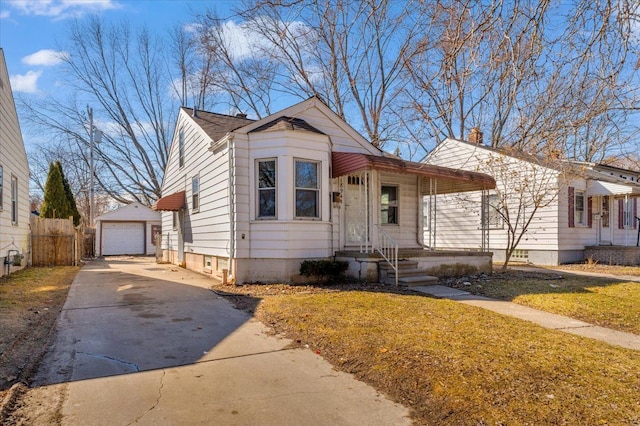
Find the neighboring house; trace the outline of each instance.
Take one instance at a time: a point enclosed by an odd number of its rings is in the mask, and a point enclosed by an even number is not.
[[[0,276],[21,268],[25,266],[29,259],[29,218],[30,214],[29,191],[29,168],[10,83],[3,51],[0,47],[0,265],[1,269]]]
[[[385,154],[366,140],[322,102],[314,97],[257,121],[247,119],[245,115],[230,116],[181,108],[177,122],[163,183],[163,197],[152,207],[162,212],[162,244],[164,260],[204,273],[241,282],[300,281],[299,268],[303,260],[340,258],[350,261],[349,275],[360,279],[377,280],[380,256],[373,254],[384,248],[412,249],[424,254],[422,239],[422,197],[431,192],[437,179],[439,192],[470,191],[493,187],[495,181],[486,175],[408,162]],[[476,263],[480,269],[490,268],[491,256],[486,253],[479,257],[459,259],[453,257],[437,261]]]
[[[548,202],[536,212],[526,232],[514,252],[512,259],[544,265],[552,265],[581,261],[588,258],[607,263],[640,264],[640,248],[635,247],[638,241],[638,208],[640,193],[640,173],[598,164],[534,158],[516,154],[507,154],[505,150],[495,149],[482,144],[482,136],[472,133],[468,138],[474,142],[446,139],[425,157],[424,163],[487,173],[496,179],[496,191],[490,191],[482,196],[476,193],[468,197],[453,196],[439,197],[438,204],[439,210],[437,247],[443,249],[476,249],[470,242],[481,232],[476,223],[483,218],[483,227],[489,229],[489,248],[494,254],[494,261],[504,261],[507,244],[507,224],[503,216],[509,210],[511,222],[530,216],[536,194],[547,197]],[[507,208],[501,205],[501,200],[508,197],[498,195],[511,192]],[[469,212],[464,217],[458,213],[462,210]],[[525,208],[518,213],[518,203]]]
[[[95,250],[96,256],[119,255],[152,255],[156,253],[156,236],[161,233],[161,214],[141,204],[136,202],[99,216],[95,218],[96,228],[96,246]]]

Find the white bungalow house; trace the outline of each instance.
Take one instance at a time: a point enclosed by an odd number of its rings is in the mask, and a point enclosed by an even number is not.
[[[477,222],[482,219],[485,226],[489,228],[487,243],[496,261],[504,261],[507,244],[509,221],[522,227],[522,220],[532,218],[528,228],[519,242],[511,259],[546,265],[576,262],[590,258],[599,262],[636,265],[640,264],[638,201],[640,194],[640,173],[599,164],[574,162],[550,158],[544,159],[508,152],[483,145],[481,133],[472,131],[469,138],[472,142],[450,139],[444,141],[425,157],[424,163],[487,173],[496,179],[496,189],[483,197],[479,195],[438,197],[439,218],[437,223],[439,232],[435,244],[441,249],[474,249],[478,246],[471,243],[480,232]],[[532,216],[536,202],[541,207]],[[460,217],[461,209],[468,213]]]
[[[418,270],[431,262],[449,263],[464,262],[483,270],[491,267],[491,253],[433,255],[436,259],[424,260],[422,255],[429,254],[422,241],[422,196],[432,193],[443,193],[463,191],[481,191],[495,186],[493,179],[481,173],[460,171],[405,161],[385,154],[366,140],[322,102],[314,97],[257,121],[247,119],[245,115],[229,116],[181,107],[177,122],[163,183],[163,197],[152,207],[162,212],[162,245],[164,260],[216,277],[241,283],[301,280],[299,269],[301,261],[316,259],[343,259],[350,262],[349,275],[364,280],[380,280],[379,267],[382,252],[393,266],[399,257],[413,256],[424,261],[411,264]]]
[[[27,158],[18,119],[3,50],[0,47],[0,268],[0,276],[24,267],[29,259],[29,222],[30,214],[29,191],[29,170]]]
[[[154,255],[156,251],[156,235],[161,233],[161,214],[138,202],[134,202],[104,214],[95,218],[96,226],[96,245],[95,250],[96,256],[123,255]]]

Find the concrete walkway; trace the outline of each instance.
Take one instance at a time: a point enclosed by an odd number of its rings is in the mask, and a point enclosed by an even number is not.
[[[506,301],[502,301],[472,294],[468,292],[441,285],[424,286],[412,287],[413,290],[440,298],[453,300],[499,313],[532,322],[546,328],[557,330],[602,341],[629,349],[640,350],[640,336],[635,334],[616,331],[564,316],[546,312]]]
[[[210,290],[211,279],[171,265],[156,265],[153,259],[135,258],[94,260],[83,267],[74,281],[59,321],[56,341],[45,359],[36,382],[23,399],[23,405],[15,414],[20,424],[39,425],[61,424],[66,425],[213,425],[360,425],[364,424],[411,425],[408,408],[391,401],[371,387],[342,372],[335,371],[328,362],[308,349],[293,348],[289,340],[272,337],[263,325]]]

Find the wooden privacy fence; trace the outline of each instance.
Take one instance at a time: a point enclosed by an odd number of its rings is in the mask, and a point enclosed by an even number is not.
[[[32,265],[36,266],[65,265],[77,265],[82,256],[83,248],[83,244],[78,242],[83,242],[83,232],[74,227],[72,218],[66,219],[59,219],[41,218],[33,215],[31,218],[32,261]]]

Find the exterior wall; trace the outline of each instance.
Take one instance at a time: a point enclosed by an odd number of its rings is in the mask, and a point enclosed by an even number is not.
[[[226,144],[214,152],[209,151],[211,140],[190,118],[185,111],[181,110],[177,122],[163,183],[163,196],[186,190],[186,203],[184,211],[182,227],[185,253],[196,253],[220,256],[229,256],[229,169],[228,165],[229,151]],[[176,252],[178,248],[178,228],[173,226],[173,212],[162,212],[162,249]],[[199,175],[199,208],[194,210],[193,201],[192,178]],[[181,129],[184,133],[184,165],[179,167],[178,139]]]
[[[502,180],[500,175],[511,169],[528,173],[529,179],[544,182],[546,189],[536,192],[549,194],[550,204],[538,210],[518,248],[532,250],[558,250],[558,231],[559,199],[556,195],[557,188],[563,186],[558,177],[558,172],[541,166],[535,166],[526,161],[496,153],[486,147],[453,140],[445,140],[427,159],[427,163],[471,171],[477,171],[490,174],[496,179],[497,189],[506,194],[513,183]],[[437,201],[437,221],[436,240],[437,248],[466,248],[477,249],[482,245],[481,224],[481,194],[477,192],[440,196]],[[489,228],[490,249],[498,251],[507,247],[507,226],[503,222],[502,226]],[[510,203],[510,213],[516,212],[518,201]],[[492,167],[487,164],[493,163],[497,165]],[[529,215],[525,211],[525,218]],[[489,190],[489,194],[495,193]]]
[[[550,265],[582,261],[584,257],[584,247],[598,244],[598,233],[597,224],[594,219],[591,226],[587,223],[583,225],[577,224],[573,227],[569,227],[569,187],[587,192],[587,182],[586,178],[576,177],[565,180],[558,173],[558,178],[549,180],[550,195],[556,187],[557,195],[555,201],[548,206],[538,210],[517,248],[524,252],[526,261],[537,264]],[[481,243],[481,195],[477,193],[470,194],[456,194],[438,197],[437,214],[437,234],[436,243],[438,248],[455,249],[461,248],[478,249]],[[428,163],[462,169],[495,174],[483,169],[482,165],[492,153],[490,149],[463,142],[447,140],[426,158]],[[494,252],[494,261],[504,261],[504,251],[507,244],[506,226],[489,229],[490,250]],[[520,172],[527,170],[532,173],[532,163],[510,157],[502,156],[509,159],[502,160]],[[591,201],[594,215],[597,211],[597,197],[593,197]],[[617,219],[616,204],[611,211],[612,224]],[[496,175],[497,187],[505,184]],[[617,229],[614,229],[614,238],[620,241]],[[547,173],[549,169],[539,168]],[[517,257],[511,260],[524,260]]]
[[[18,250],[23,257],[20,266],[10,266],[9,272],[17,271],[27,265],[30,255],[29,226],[30,213],[29,190],[29,169],[14,101],[3,51],[0,48],[0,167],[2,167],[2,196],[0,200],[0,277],[7,272],[7,265],[3,264],[10,250]],[[17,178],[17,221],[12,221],[11,195],[12,183],[12,178]]]
[[[397,186],[399,199],[398,208],[399,220],[399,224],[387,224],[381,225],[382,230],[386,233],[402,248],[417,248],[423,246],[418,240],[419,231],[422,226],[422,211],[421,198],[419,190],[419,178],[414,175],[405,175],[389,173],[380,173],[379,180],[379,184],[372,191],[378,195],[373,199],[372,206],[379,209],[380,203],[380,190],[383,185]],[[376,212],[378,217],[381,212]]]

